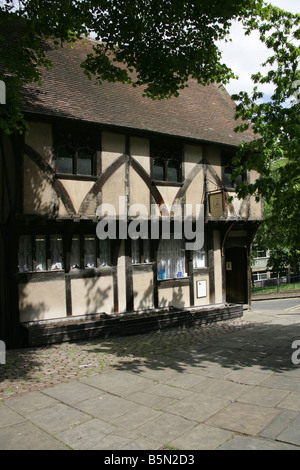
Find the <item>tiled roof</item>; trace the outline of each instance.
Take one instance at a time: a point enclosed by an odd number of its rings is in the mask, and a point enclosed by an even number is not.
[[[25,90],[26,102],[23,108],[25,112],[73,119],[106,125],[110,125],[135,130],[143,130],[181,137],[236,146],[243,141],[253,139],[253,134],[251,130],[241,133],[233,132],[238,123],[234,120],[235,105],[230,96],[224,88],[214,84],[207,86],[200,85],[194,80],[190,80],[188,87],[181,91],[180,96],[162,100],[153,100],[143,96],[143,91],[141,87],[134,88],[129,84],[103,82],[102,86],[89,79],[84,74],[80,64],[91,50],[92,40],[85,45],[82,41],[77,43],[73,49],[68,45],[58,50],[50,49],[46,55],[55,63],[52,69],[43,73],[43,87],[30,85]]]

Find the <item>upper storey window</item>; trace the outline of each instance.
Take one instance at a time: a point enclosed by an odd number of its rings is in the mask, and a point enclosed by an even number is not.
[[[234,179],[233,178],[234,164],[233,166],[232,160],[235,154],[225,153],[225,151],[222,155],[223,178],[223,186],[224,186],[226,190],[234,190],[236,187],[238,185],[245,181],[245,175],[241,175]]]
[[[240,184],[244,181],[244,177],[245,176],[241,175],[237,178],[233,180],[232,176],[234,168],[233,166],[229,165],[228,165],[224,167],[224,175],[223,179],[225,188],[233,189],[234,188],[239,184]]]
[[[57,164],[57,173],[64,175],[95,176],[96,174],[96,153],[100,147],[97,136],[93,133],[87,132],[83,132],[79,129],[75,130],[63,129],[56,129],[54,135],[54,148]]]
[[[151,155],[153,163],[153,180],[163,182],[176,183],[181,182],[181,175],[182,153],[181,145],[171,144],[159,141],[151,144]]]

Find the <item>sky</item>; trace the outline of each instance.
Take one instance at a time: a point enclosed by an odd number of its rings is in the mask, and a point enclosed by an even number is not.
[[[249,36],[245,36],[242,27],[240,23],[234,22],[231,31],[232,43],[221,43],[219,47],[222,52],[223,62],[230,67],[240,80],[233,80],[228,84],[224,86],[231,95],[240,91],[247,91],[249,94],[253,88],[253,83],[250,76],[260,70],[266,70],[261,65],[268,57],[270,53],[264,45],[260,42],[258,33],[253,33]],[[285,10],[295,13],[300,13],[300,0],[273,0],[268,2]],[[264,89],[260,88],[265,94],[266,101],[272,92],[272,89],[266,85]]]

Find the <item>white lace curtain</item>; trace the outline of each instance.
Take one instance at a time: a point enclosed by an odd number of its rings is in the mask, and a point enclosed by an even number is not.
[[[161,279],[174,278],[183,277],[187,275],[185,268],[185,247],[184,240],[180,240],[174,239],[173,234],[170,239],[164,239],[160,240],[157,254],[158,272],[158,278]]]

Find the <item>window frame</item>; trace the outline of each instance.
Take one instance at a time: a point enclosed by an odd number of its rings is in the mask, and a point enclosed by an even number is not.
[[[36,230],[25,233],[20,233],[18,239],[18,268],[17,273],[21,275],[31,274],[32,275],[52,273],[74,273],[82,271],[86,272],[89,271],[105,269],[113,267],[113,246],[110,240],[108,240],[108,264],[101,265],[100,246],[101,241],[97,236],[93,234],[92,229],[82,233],[78,233],[66,234],[58,230],[50,231],[44,231],[38,227]],[[84,237],[91,235],[95,238],[95,266],[87,267],[84,263]],[[37,237],[45,238],[45,258],[43,261],[46,269],[37,269],[37,256],[36,241]],[[51,237],[55,236],[61,238],[62,248],[62,255],[59,261],[53,258],[54,250],[51,251]],[[76,236],[79,240],[79,266],[75,268],[71,268],[72,242]],[[22,236],[28,237],[27,246],[29,252],[24,255],[20,241]],[[24,263],[30,261],[30,265],[28,270],[20,269],[22,254]],[[53,264],[61,261],[62,268],[52,268]]]
[[[69,272],[74,273],[79,271],[83,271],[103,269],[110,268],[113,266],[112,248],[109,238],[108,241],[108,247],[109,263],[105,265],[101,265],[100,248],[100,242],[106,242],[106,240],[100,240],[95,233],[94,235],[91,231],[87,231],[83,233],[73,233],[71,238],[70,251],[70,261]],[[85,237],[93,237],[95,241],[95,266],[85,266],[85,249],[84,245]],[[74,267],[74,269],[71,265],[72,249],[72,242],[75,237],[79,239],[79,267]]]
[[[52,132],[53,134],[53,153],[55,160],[55,169],[57,178],[67,179],[90,180],[96,180],[100,169],[98,168],[101,154],[101,131],[94,128],[87,128],[84,126],[53,126]],[[89,138],[91,140],[92,146],[88,144],[85,146],[90,148],[93,152],[91,159],[91,174],[84,174],[78,173],[78,156],[80,148],[80,143],[75,143],[74,146],[70,146],[74,152],[70,158],[72,159],[72,172],[62,172],[58,170],[59,157],[58,153],[61,146],[66,145],[68,148],[68,142],[66,139],[66,144],[60,143],[59,138],[60,140],[59,134],[63,133],[71,136],[71,142],[75,135],[75,142],[78,135],[84,140]],[[81,148],[85,148],[82,144]]]
[[[59,231],[49,232],[46,233],[41,230],[36,230],[35,233],[24,233],[20,234],[19,238],[18,251],[18,274],[46,273],[65,272],[65,259],[64,241],[64,237],[63,233],[59,233]],[[19,259],[20,239],[23,236],[30,237],[30,244],[31,250],[30,254],[31,262],[31,269],[24,271],[20,270],[19,262],[20,258]],[[62,258],[61,256],[62,268],[51,268],[54,262],[53,257],[51,250],[51,237],[56,236],[61,238],[62,246]],[[37,237],[43,237],[45,240],[45,257],[43,261],[45,262],[45,269],[37,269],[37,247],[36,243]]]
[[[182,185],[183,173],[182,175],[183,152],[183,147],[182,143],[162,140],[151,140],[150,145],[151,167],[152,180],[158,184],[169,185]],[[155,160],[161,160],[163,169],[163,179],[155,179],[154,174]],[[177,180],[175,181],[169,180],[169,163],[176,162],[177,170]]]
[[[131,239],[131,264],[132,266],[136,266],[141,264],[148,265],[152,263],[153,263],[153,259],[151,247],[151,240],[147,238],[148,239],[137,238],[139,239]],[[138,247],[138,252],[137,256],[138,260],[134,262],[134,243],[137,243]],[[149,260],[145,261],[146,254],[148,249],[148,254]],[[148,247],[147,249],[146,250],[146,245],[148,242]]]
[[[247,181],[247,173],[245,172],[236,179],[234,180],[231,179],[232,175],[232,173],[235,169],[235,167],[232,163],[232,159],[234,158],[235,154],[236,153],[228,152],[222,152],[221,156],[222,176],[222,183],[225,190],[230,192],[234,192],[237,186],[242,183]],[[229,179],[229,184],[225,184],[228,183],[228,177],[225,177],[225,174],[230,174],[231,176]],[[239,178],[241,178],[240,182]],[[230,171],[225,171],[228,170]]]
[[[208,262],[207,245],[205,241],[203,247],[199,250],[191,250],[192,268],[194,273],[208,268]],[[204,259],[204,266],[195,266],[196,262],[196,253],[200,253]]]
[[[173,235],[175,234],[171,234],[171,238],[169,239],[162,239],[161,237],[158,243],[156,253],[157,275],[157,280],[160,281],[171,280],[186,279],[190,276],[189,269],[189,254],[188,250],[185,249],[185,244],[186,242],[184,238],[180,239],[175,239]],[[159,256],[160,246],[161,242],[168,242],[166,241],[173,242],[181,242],[181,248],[178,249],[184,251],[183,260],[183,266],[184,272],[180,271],[176,273],[182,272],[182,276],[175,276],[167,277],[167,272],[165,272],[166,276],[166,277],[161,277],[162,272],[160,271],[164,269],[165,268],[160,268],[160,265],[163,260],[161,257],[159,260]],[[173,263],[175,264],[178,263],[178,260]]]

